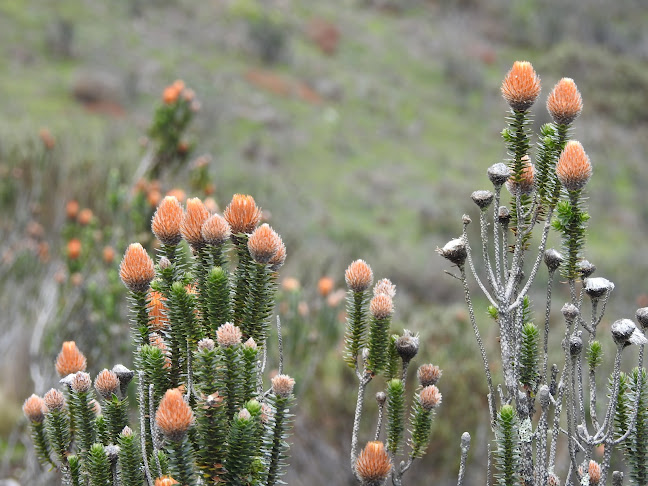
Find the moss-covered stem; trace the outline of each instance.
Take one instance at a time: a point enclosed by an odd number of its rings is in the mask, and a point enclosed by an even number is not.
[[[497,294],[499,289],[499,285],[491,264],[488,248],[489,241],[488,232],[487,208],[480,210],[480,232],[482,247],[482,254],[483,262],[487,275],[487,280],[492,291]]]
[[[543,384],[548,384],[548,363],[549,353],[548,346],[549,338],[550,320],[552,296],[552,290],[555,271],[550,269],[547,284],[545,304],[544,329],[543,350],[543,362],[541,379]]]
[[[144,371],[138,371],[138,390],[139,404],[140,426],[140,438],[143,464],[144,468],[144,472],[149,486],[153,484],[153,480],[149,466],[148,459],[148,444],[152,443],[151,438],[151,431],[150,427],[147,432],[146,411],[144,375]]]
[[[345,353],[344,358],[347,364],[356,370],[356,375],[360,378],[361,374],[358,364],[358,355],[365,342],[367,310],[368,291],[356,292],[349,290],[347,300],[347,310],[348,314],[345,338]]]
[[[95,420],[94,407],[92,403],[91,391],[73,391],[73,398],[76,402],[77,412],[77,439],[81,460],[85,463],[91,448],[95,441]]]
[[[501,288],[503,280],[502,265],[500,253],[500,224],[498,224],[498,216],[501,194],[501,185],[494,186],[493,220],[493,243],[495,266],[495,281],[497,288]]]
[[[108,420],[108,431],[110,442],[116,444],[121,431],[129,424],[128,415],[128,402],[127,398],[121,400],[114,394],[110,399],[104,400],[104,413]]]
[[[385,402],[381,401],[378,405],[378,415],[375,434],[374,437],[374,441],[378,441],[382,430],[382,427],[384,415]]]
[[[271,401],[274,407],[274,415],[272,419],[272,431],[271,446],[270,450],[267,481],[264,483],[268,486],[273,486],[278,483],[285,467],[286,453],[288,446],[286,442],[288,434],[290,416],[288,412],[293,399],[292,395],[286,396],[273,395]]]
[[[120,475],[121,482],[123,486],[141,486],[143,482],[144,478],[143,472],[141,466],[141,457],[137,442],[137,436],[132,432],[128,434],[120,434],[118,441],[120,449],[119,453]]]
[[[163,476],[162,468],[160,462],[159,453],[161,446],[160,434],[155,423],[155,410],[158,404],[158,403],[155,399],[155,387],[153,383],[148,385],[149,420],[149,425],[151,433],[152,452],[155,462],[157,477]]]
[[[365,394],[367,386],[372,379],[371,373],[365,371],[359,382],[356,406],[352,431],[351,449],[350,458],[351,468],[356,478],[359,482],[359,478],[356,471],[355,466],[358,454],[358,445],[360,425],[363,409]]]
[[[227,413],[228,421],[231,421],[241,405],[240,394],[240,364],[240,344],[235,346],[227,346],[221,348],[223,367],[221,371],[221,390],[224,395],[227,405]]]
[[[463,240],[466,249],[467,255],[467,259],[471,272],[473,276],[483,293],[485,297],[489,300],[490,304],[499,309],[497,302],[486,288],[479,277],[475,267],[472,255],[472,250],[470,246],[469,241],[467,234],[467,223],[464,223],[463,228],[462,240]]]

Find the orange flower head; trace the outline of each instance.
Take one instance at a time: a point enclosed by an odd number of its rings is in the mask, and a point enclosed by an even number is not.
[[[218,345],[222,347],[229,347],[237,345],[242,342],[242,333],[240,328],[228,322],[222,325],[218,328],[216,332]]]
[[[232,200],[223,213],[224,217],[230,225],[233,236],[243,233],[248,234],[252,233],[261,220],[261,209],[257,206],[253,197],[248,195],[239,194],[235,194]]]
[[[601,468],[599,464],[594,460],[590,460],[588,467],[588,471],[590,479],[590,485],[596,486],[600,483],[601,477]]]
[[[23,412],[28,419],[33,423],[42,423],[44,419],[44,415],[46,410],[45,402],[42,398],[34,394],[32,394],[24,403],[23,408]]]
[[[206,220],[201,229],[202,237],[207,244],[215,246],[221,246],[231,237],[231,229],[228,222],[220,215],[214,214]]]
[[[373,317],[377,319],[385,319],[391,316],[394,310],[392,298],[386,294],[378,294],[371,300],[370,305],[370,311]]]
[[[48,128],[41,128],[39,132],[39,136],[44,146],[47,150],[51,150],[56,146],[56,141],[54,137],[51,133]]]
[[[186,194],[185,193],[182,189],[178,188],[174,188],[169,191],[166,195],[169,196],[174,196],[180,203],[184,202],[186,198]]]
[[[181,229],[182,235],[184,238],[192,247],[197,248],[202,247],[205,243],[203,239],[201,230],[204,223],[209,219],[210,215],[209,211],[206,209],[202,201],[198,198],[191,198],[186,201],[187,208],[182,220]]]
[[[184,215],[184,211],[178,199],[174,196],[166,196],[159,205],[153,216],[151,225],[153,233],[160,242],[166,245],[174,246],[179,244],[182,238],[181,231],[181,227]]]
[[[377,282],[374,287],[373,292],[374,296],[377,296],[381,294],[387,295],[393,299],[396,294],[396,287],[389,279],[385,278]]]
[[[80,207],[79,203],[75,200],[69,200],[66,204],[65,211],[66,209],[66,215],[68,219],[73,220],[77,217]]]
[[[257,263],[268,264],[276,254],[282,243],[281,237],[266,223],[264,223],[253,232],[249,238],[248,243],[248,248],[252,257]]]
[[[165,437],[175,442],[181,441],[194,420],[193,412],[191,408],[185,401],[181,393],[178,389],[171,389],[166,391],[165,395],[160,402],[155,419],[157,425],[163,433]]]
[[[148,203],[150,207],[157,207],[160,203],[162,199],[162,195],[160,191],[156,189],[151,189],[151,190],[147,192],[146,197]]]
[[[63,393],[56,389],[52,388],[44,395],[43,399],[44,403],[47,408],[47,411],[61,411],[65,406],[66,401]]]
[[[388,454],[382,442],[378,441],[367,442],[366,447],[362,450],[357,459],[355,465],[356,471],[361,480],[363,485],[372,486],[378,486],[382,485],[392,469],[392,464]]]
[[[566,145],[560,157],[556,166],[556,173],[562,185],[569,191],[575,191],[583,189],[589,180],[592,174],[592,165],[581,143],[576,141],[569,141]]]
[[[540,79],[530,63],[526,61],[516,61],[504,80],[501,87],[501,91],[504,98],[512,109],[518,111],[526,111],[533,105],[540,92]]]
[[[108,264],[109,265],[113,263],[115,256],[115,250],[110,246],[105,246],[102,251],[102,256],[104,263]]]
[[[120,384],[119,380],[116,374],[112,371],[105,369],[104,368],[97,376],[95,380],[95,388],[101,397],[107,400],[111,398],[113,394],[117,394]]]
[[[155,482],[154,486],[170,486],[179,484],[177,481],[170,476],[166,475],[159,478],[155,479]]]
[[[71,387],[75,392],[82,393],[88,392],[91,388],[92,384],[92,381],[89,374],[83,371],[78,371],[74,376],[71,383]]]
[[[287,277],[283,279],[282,284],[282,289],[286,291],[287,292],[297,292],[300,288],[300,284],[299,280],[293,277]]]
[[[428,385],[422,389],[419,396],[419,400],[422,407],[427,410],[430,410],[440,405],[442,401],[442,396],[438,388],[434,385]]]
[[[86,358],[76,345],[74,341],[63,342],[62,349],[57,357],[55,365],[57,372],[62,378],[79,371],[85,371],[87,364]]]
[[[275,376],[271,381],[272,385],[272,390],[275,395],[285,398],[292,394],[295,383],[295,380],[289,376],[284,374]]]
[[[547,108],[555,123],[565,125],[571,124],[581,113],[583,106],[582,97],[573,79],[569,78],[562,78],[556,85],[548,96],[547,103]]]
[[[80,240],[76,238],[73,238],[67,242],[67,255],[70,260],[75,260],[79,258],[81,254],[82,250],[82,244]]]
[[[91,223],[93,217],[93,213],[91,209],[88,208],[84,208],[84,209],[80,211],[77,217],[77,219],[78,223],[84,226],[85,226]]]
[[[327,297],[332,291],[334,287],[334,280],[330,277],[324,276],[319,279],[318,284],[318,293],[323,297]]]
[[[127,249],[120,265],[120,277],[125,286],[132,292],[144,292],[148,290],[150,283],[155,278],[155,267],[153,261],[140,243],[132,243]]]
[[[270,264],[270,268],[273,272],[277,272],[281,268],[285,262],[287,254],[285,245],[282,240],[282,242],[274,256],[270,259],[269,264]]]
[[[180,93],[173,85],[169,85],[171,86],[168,86],[164,89],[162,97],[165,104],[172,104],[176,102]]]
[[[345,279],[348,287],[354,292],[364,292],[371,284],[373,280],[373,273],[369,265],[363,260],[359,259],[350,264],[345,273]]]
[[[515,196],[519,193],[521,195],[527,195],[532,193],[535,188],[535,167],[529,160],[528,156],[524,156],[522,159],[524,167],[520,176],[519,180],[515,180],[515,176],[512,174],[506,183],[507,188],[511,194]]]
[[[176,79],[172,85],[178,92],[179,93],[183,91],[185,87],[185,84],[183,80],[178,79],[177,81]]]
[[[149,294],[148,310],[150,319],[149,324],[153,331],[159,331],[163,329],[167,326],[165,299],[161,293],[157,291],[151,290]]]
[[[424,364],[419,367],[417,375],[418,375],[419,382],[422,387],[426,387],[430,385],[436,385],[436,384],[442,375],[442,370],[438,366],[430,364]]]

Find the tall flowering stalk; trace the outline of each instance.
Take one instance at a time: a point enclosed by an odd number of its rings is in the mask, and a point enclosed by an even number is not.
[[[509,159],[490,167],[487,173],[494,190],[475,191],[471,197],[479,209],[481,269],[477,263],[466,232],[472,218],[464,214],[462,234],[437,251],[459,269],[459,275],[454,275],[463,285],[465,298],[487,378],[490,423],[495,440],[494,450],[497,482],[502,485],[560,485],[557,456],[559,439],[565,440],[570,468],[561,474],[565,484],[604,485],[608,474],[612,449],[632,437],[632,432],[643,420],[637,406],[645,399],[644,375],[638,372],[633,387],[621,378],[620,363],[622,351],[630,345],[639,345],[638,369],[643,363],[644,332],[630,319],[617,320],[611,328],[615,350],[614,369],[609,381],[609,399],[601,416],[596,373],[602,361],[603,345],[597,338],[597,331],[614,285],[606,279],[590,277],[596,268],[583,258],[588,215],[584,207],[585,189],[593,171],[591,162],[580,142],[569,140],[571,126],[582,110],[582,98],[573,80],[565,77],[554,87],[547,100],[547,108],[553,120],[541,128],[535,156],[531,153],[530,110],[540,93],[540,80],[529,62],[516,62],[503,81],[501,91],[510,108],[507,127],[501,132],[509,152]],[[466,273],[471,274],[490,305],[488,311],[498,328],[503,383],[496,386],[490,372],[489,355],[480,335]],[[565,280],[572,298],[561,309],[566,324],[562,344],[564,363],[549,366],[549,339],[553,284],[557,270]],[[543,261],[547,269],[543,327],[534,325],[529,294],[532,284],[539,278]],[[562,253],[546,247],[552,227],[560,234],[563,246]],[[470,436],[462,437],[461,470],[458,485],[462,484]],[[636,448],[626,448],[636,464],[646,464],[648,454],[642,451],[640,459],[632,455]],[[603,461],[599,464],[592,459],[595,447],[604,446]],[[540,232],[537,250],[532,250],[532,234]],[[585,296],[590,301],[591,317],[584,316]],[[511,195],[506,202],[502,189],[505,185]],[[489,469],[486,484],[491,484]]]
[[[25,402],[24,411],[31,424],[35,447],[41,461],[60,469],[65,484],[98,486],[185,485],[245,485],[271,486],[279,483],[287,465],[294,380],[285,374],[277,375],[266,389],[263,380],[278,271],[286,258],[286,249],[279,235],[266,224],[259,226],[261,212],[251,196],[236,195],[223,216],[210,214],[199,199],[189,199],[185,210],[173,196],[163,199],[153,217],[152,230],[162,245],[156,263],[138,242],[128,246],[120,267],[120,277],[130,293],[133,341],[135,345],[135,371],[120,365],[101,371],[94,380],[85,372],[87,361],[74,342],[66,342],[55,364],[66,393],[53,389],[42,398],[34,395]],[[127,391],[128,383],[137,375],[138,420],[130,424]],[[235,258],[229,262],[229,241],[234,242]],[[191,253],[183,256],[182,238],[188,243]],[[130,427],[140,426],[137,433]]]

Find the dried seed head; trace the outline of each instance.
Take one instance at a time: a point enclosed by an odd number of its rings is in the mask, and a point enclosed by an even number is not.
[[[581,143],[577,141],[568,141],[556,165],[556,173],[562,185],[569,191],[577,191],[583,189],[589,180],[592,174],[592,165]]]
[[[583,279],[587,278],[594,273],[596,269],[595,265],[586,260],[582,260],[577,263],[577,269]]]
[[[524,167],[520,175],[519,180],[515,180],[515,176],[511,175],[506,183],[506,187],[513,196],[530,194],[534,191],[535,185],[535,169],[534,165],[530,163],[528,156],[524,156],[522,160]]]
[[[210,213],[199,198],[191,198],[186,201],[186,211],[183,217],[181,227],[181,232],[184,239],[194,248],[201,248],[205,243],[202,234],[202,230],[203,224],[210,218]]]
[[[385,392],[381,391],[380,391],[376,393],[375,398],[378,404],[381,406],[386,402],[387,396]]]
[[[110,461],[114,463],[118,459],[120,450],[119,446],[112,444],[110,444],[105,447],[105,453],[107,457]]]
[[[419,367],[417,374],[419,380],[420,386],[425,387],[431,385],[436,385],[436,384],[442,375],[442,370],[438,366],[430,364],[424,364]]]
[[[510,175],[510,171],[509,167],[505,164],[500,162],[495,164],[490,167],[487,171],[488,178],[495,187],[500,187],[509,179]]]
[[[547,101],[547,108],[555,123],[565,125],[571,124],[581,113],[583,106],[582,97],[573,79],[569,78],[562,78],[555,86],[549,95]]]
[[[538,392],[538,396],[540,404],[543,410],[547,409],[551,402],[551,398],[550,389],[546,384],[540,386]]]
[[[547,486],[560,486],[560,481],[559,477],[555,474],[554,473],[550,473],[548,477]]]
[[[261,209],[257,206],[253,197],[248,195],[235,194],[232,200],[225,210],[223,215],[229,224],[233,235],[243,233],[247,234],[252,233],[260,221],[262,216]]]
[[[390,317],[393,313],[394,310],[392,298],[388,295],[384,294],[379,294],[372,299],[370,303],[370,311],[373,316],[377,319],[384,319]]]
[[[419,398],[420,404],[424,409],[429,410],[435,408],[441,404],[442,400],[442,396],[438,388],[434,385],[428,385],[423,388],[420,393]]]
[[[242,333],[239,327],[236,326],[231,323],[225,323],[218,328],[216,332],[218,345],[222,347],[228,347],[237,345],[242,343]]]
[[[178,389],[169,389],[165,394],[161,401],[155,416],[156,423],[167,439],[177,442],[182,440],[193,421],[194,417],[191,407],[185,402],[181,393]]]
[[[501,90],[503,96],[511,108],[517,111],[526,111],[531,107],[537,98],[541,89],[540,80],[530,62],[525,61],[516,61],[502,83]]]
[[[121,432],[120,435],[124,437],[131,437],[133,434],[133,432],[131,428],[127,426],[125,426]]]
[[[588,467],[588,470],[590,482],[590,486],[598,486],[601,479],[601,468],[599,464],[594,460],[590,460]]]
[[[107,400],[111,398],[113,394],[117,394],[120,384],[119,380],[116,374],[112,371],[105,369],[104,368],[97,376],[95,380],[95,388],[101,397]]]
[[[26,417],[33,423],[42,423],[44,419],[44,415],[46,408],[44,400],[40,397],[34,394],[32,394],[24,403],[22,410]]]
[[[508,224],[511,218],[510,212],[507,206],[500,206],[498,210],[498,222],[501,224]]]
[[[373,280],[373,273],[369,265],[363,260],[359,259],[350,264],[345,273],[345,278],[347,286],[354,292],[364,292],[371,284]]]
[[[374,287],[373,292],[374,296],[377,296],[381,294],[387,295],[393,299],[396,294],[396,287],[389,279],[385,278],[378,281]]]
[[[269,260],[270,268],[273,272],[277,272],[281,268],[285,262],[287,253],[286,254],[286,249],[285,245],[282,240],[282,242],[274,256]]]
[[[132,292],[145,292],[149,287],[151,282],[155,276],[155,270],[154,263],[140,243],[132,243],[127,249],[120,266],[120,277],[125,286]]]
[[[74,341],[69,341],[63,343],[61,352],[57,356],[55,367],[60,377],[64,377],[70,374],[80,371],[85,371],[87,364],[86,358],[77,347]]]
[[[332,291],[334,287],[334,282],[332,278],[327,276],[319,278],[318,285],[318,293],[323,297],[327,297]]]
[[[131,381],[134,376],[134,372],[121,364],[116,364],[112,370],[117,376],[119,380],[120,384],[120,388],[122,395],[126,395],[128,385]]]
[[[467,257],[467,249],[465,243],[462,238],[457,238],[450,241],[441,249],[437,248],[436,252],[451,262],[460,267],[463,266]]]
[[[263,224],[255,230],[249,238],[248,243],[248,248],[252,257],[257,263],[268,264],[278,251],[282,243],[280,236],[267,224]]]
[[[355,465],[356,472],[361,481],[364,486],[378,486],[382,485],[392,469],[392,464],[388,454],[382,442],[379,441],[367,442],[366,447],[362,450],[357,459]]]
[[[63,409],[65,405],[66,401],[63,393],[56,389],[52,388],[44,395],[43,400],[48,411],[59,411]]]
[[[153,290],[149,291],[149,297],[147,306],[149,315],[149,325],[152,331],[159,331],[167,327],[166,310],[164,302],[167,300],[160,292]]]
[[[570,337],[569,342],[569,349],[571,357],[575,357],[579,356],[583,348],[583,342],[581,336],[581,332],[579,331]]]
[[[272,390],[275,395],[285,398],[292,394],[293,389],[295,384],[295,380],[289,376],[284,374],[275,376],[272,380]]]
[[[90,376],[87,372],[79,371],[74,376],[71,383],[71,389],[78,393],[83,393],[87,392],[91,389],[92,385],[92,381]]]
[[[482,210],[486,210],[490,205],[493,201],[494,195],[491,191],[485,190],[474,191],[471,195],[471,198],[476,205]]]
[[[633,344],[640,345],[648,343],[648,341],[642,332],[638,329],[633,321],[629,319],[621,319],[614,322],[611,327],[612,336],[616,344],[625,347]]]
[[[245,347],[251,349],[257,350],[258,348],[258,347],[254,339],[253,338],[249,338],[244,344]]]
[[[636,318],[637,320],[644,329],[648,328],[648,307],[644,307],[636,310]]]
[[[575,305],[568,303],[567,303],[562,307],[561,311],[565,319],[569,322],[573,321],[575,319],[580,315],[580,311],[579,310]]]
[[[612,282],[604,278],[600,277],[596,277],[592,278],[586,278],[583,283],[585,292],[589,297],[593,299],[597,299],[614,290],[615,286]]]
[[[212,339],[208,338],[204,338],[199,341],[197,346],[199,351],[212,351],[215,347],[215,343]]]
[[[554,249],[549,249],[545,251],[544,257],[544,261],[549,270],[552,272],[559,268],[563,261],[563,257],[559,252]]]
[[[152,230],[157,239],[162,243],[166,245],[174,246],[179,244],[181,240],[181,226],[184,214],[184,211],[178,199],[174,196],[166,196],[159,205],[154,214],[152,220]]]
[[[202,237],[207,244],[219,246],[225,243],[231,237],[231,229],[229,224],[222,215],[214,214],[206,220],[201,229]]]
[[[155,479],[155,483],[154,486],[170,486],[180,484],[170,476],[166,475],[159,478]]]
[[[395,344],[396,349],[401,358],[404,362],[408,362],[415,357],[418,352],[419,348],[419,339],[418,334],[412,334],[409,330],[405,329],[402,336],[401,336],[396,339]]]

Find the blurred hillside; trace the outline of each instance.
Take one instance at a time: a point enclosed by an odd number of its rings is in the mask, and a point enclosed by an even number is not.
[[[130,212],[115,216],[116,200],[128,202],[147,148],[145,136],[162,89],[178,77],[194,90],[202,106],[190,130],[193,153],[186,165],[169,168],[161,182],[164,191],[177,187],[201,198],[190,177],[196,158],[204,153],[217,204],[223,209],[234,192],[252,193],[286,243],[289,254],[282,276],[298,277],[306,300],[315,298],[318,278],[329,274],[342,287],[344,267],[354,258],[366,258],[378,277],[388,276],[398,285],[397,322],[421,334],[426,344],[419,362],[433,361],[445,370],[440,386],[446,403],[484,404],[484,387],[478,364],[457,359],[477,355],[457,283],[443,274],[444,263],[433,250],[461,232],[461,214],[475,211],[468,195],[487,186],[486,169],[506,156],[500,135],[506,109],[498,91],[501,79],[516,58],[532,61],[544,83],[534,128],[549,120],[543,105],[550,88],[564,75],[576,79],[586,106],[573,135],[585,145],[594,165],[589,204],[591,219],[587,257],[617,286],[605,320],[632,315],[637,305],[647,306],[648,207],[644,194],[648,181],[648,29],[648,12],[642,0],[563,2],[556,0],[493,1],[465,0],[336,0],[325,2],[230,0],[154,0],[37,2],[5,0],[0,4],[0,91],[3,95],[0,123],[0,309],[1,424],[2,448],[7,451],[0,475],[26,476],[20,434],[20,404],[35,386],[40,394],[55,382],[49,363],[63,340],[77,339],[95,371],[109,365],[103,353],[130,359],[123,293],[101,306],[88,303],[111,283],[109,273],[86,276],[83,285],[60,284],[72,274],[66,264],[66,202],[72,198],[93,211],[95,221],[88,239],[111,243],[119,256],[106,266],[114,272],[125,241],[144,239],[145,225]],[[291,485],[348,484],[348,430],[355,392],[347,370],[333,366],[309,385],[298,411],[293,466],[286,480]],[[430,452],[411,475],[436,484],[452,484],[460,434],[465,429],[486,440],[484,428],[476,430],[486,413],[442,406]],[[123,325],[109,327],[99,340],[88,329],[107,320],[106,312]],[[84,258],[99,261],[102,245]],[[461,420],[462,430],[449,429],[456,417]],[[42,127],[52,136],[53,146],[48,148]],[[321,351],[331,358],[340,353],[333,348]]]

